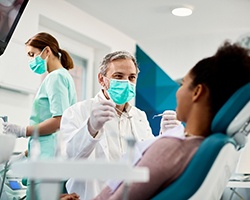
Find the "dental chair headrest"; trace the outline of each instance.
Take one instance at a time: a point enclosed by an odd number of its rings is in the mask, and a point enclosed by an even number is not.
[[[218,112],[214,118],[212,122],[211,129],[212,132],[217,132],[226,133],[228,136],[233,137],[237,144],[240,148],[244,146],[246,142],[246,137],[249,133],[249,127],[247,128],[250,118],[250,83],[248,83],[236,91],[228,100]],[[242,132],[244,126],[245,130],[243,131]]]

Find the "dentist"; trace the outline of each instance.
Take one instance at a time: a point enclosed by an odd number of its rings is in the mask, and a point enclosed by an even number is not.
[[[63,114],[61,122],[61,133],[63,135],[66,146],[66,152],[69,158],[78,159],[96,159],[119,160],[127,149],[126,137],[133,137],[138,141],[149,139],[154,137],[145,112],[128,103],[136,96],[136,83],[139,71],[135,58],[129,52],[123,51],[117,51],[106,55],[103,59],[101,63],[98,75],[98,81],[102,88],[94,98],[77,103],[66,110]],[[69,179],[66,185],[68,193],[77,193],[81,200],[89,200],[98,194],[104,186],[105,181],[81,181]]]

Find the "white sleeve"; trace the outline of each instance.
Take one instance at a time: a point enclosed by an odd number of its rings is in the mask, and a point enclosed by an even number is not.
[[[87,123],[90,114],[90,105],[86,105],[82,102],[80,102],[65,110],[62,116],[61,122],[60,129],[68,158],[87,158],[91,153],[100,139],[96,139],[91,136],[88,130]]]

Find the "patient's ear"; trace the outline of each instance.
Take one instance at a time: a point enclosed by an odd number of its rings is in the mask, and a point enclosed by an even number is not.
[[[194,88],[193,93],[193,98],[192,99],[195,103],[195,101],[199,100],[200,97],[204,94],[206,89],[204,85],[200,84],[199,84]]]

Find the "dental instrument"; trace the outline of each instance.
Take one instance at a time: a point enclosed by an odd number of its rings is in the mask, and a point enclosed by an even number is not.
[[[163,113],[155,115],[154,115],[152,119],[154,119],[154,118],[163,116]]]

